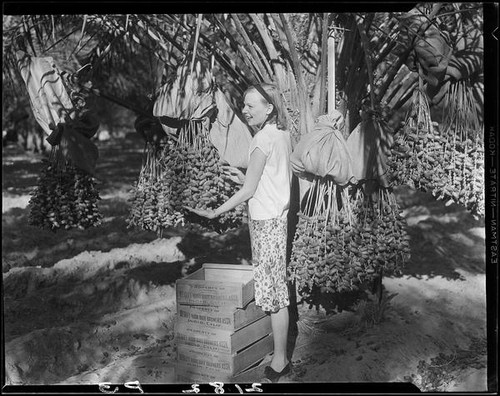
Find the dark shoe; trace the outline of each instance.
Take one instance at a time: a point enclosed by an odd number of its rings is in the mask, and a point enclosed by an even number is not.
[[[283,368],[284,369],[280,372],[275,371],[272,367],[268,366],[265,367],[264,372],[264,376],[272,382],[276,382],[280,379],[279,378],[287,374],[291,371],[291,366],[290,362]]]

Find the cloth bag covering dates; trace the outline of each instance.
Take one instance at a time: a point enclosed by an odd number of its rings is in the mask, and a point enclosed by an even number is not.
[[[340,112],[334,110],[326,115],[319,116],[312,132],[305,135],[300,139],[291,156],[292,171],[301,177],[310,178],[310,176],[331,177],[337,185],[344,185],[350,182],[356,183],[353,172],[351,158],[346,141],[341,132],[344,127],[344,119]]]
[[[22,51],[18,51],[16,55],[19,69],[27,88],[34,117],[48,136],[47,140],[52,146],[60,145],[63,155],[71,159],[75,166],[89,173],[94,175],[98,154],[97,146],[89,139],[96,134],[99,127],[99,121],[95,115],[88,111],[77,116],[76,111],[52,57],[33,57]]]

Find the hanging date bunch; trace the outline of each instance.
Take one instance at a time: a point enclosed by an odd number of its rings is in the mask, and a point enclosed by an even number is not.
[[[63,157],[58,146],[54,146],[52,150],[48,161],[44,161],[46,165],[39,178],[35,189],[32,193],[29,203],[29,224],[38,227],[55,231],[62,229],[70,229],[74,228],[85,229],[101,225],[102,217],[96,202],[100,199],[93,177],[86,172],[72,165],[70,161]]]
[[[441,149],[441,139],[438,135],[433,133],[433,128],[428,101],[425,93],[419,88],[414,90],[412,104],[406,118],[404,125],[396,134],[394,138],[394,144],[388,156],[388,164],[391,170],[392,184],[405,184],[418,189],[422,189],[426,190],[435,180],[440,180],[444,174],[444,168],[438,159]]]
[[[401,275],[403,268],[410,258],[411,253],[409,244],[410,238],[407,232],[407,223],[400,211],[395,195],[390,189],[380,186],[370,194],[365,194],[361,188],[357,189],[354,210],[356,222],[355,231],[355,241],[359,247],[359,254],[362,259],[366,260],[368,273],[379,272],[389,275]]]
[[[131,202],[131,211],[127,220],[129,227],[135,226],[155,232],[161,237],[164,229],[181,225],[185,227],[194,225],[206,229],[221,232],[241,225],[245,214],[243,205],[212,220],[204,219],[185,210],[184,206],[203,209],[215,209],[236,192],[236,185],[223,177],[223,170],[218,151],[208,138],[208,125],[209,119],[186,121],[176,137],[170,136],[159,145],[147,145],[146,160],[142,168],[138,183],[132,193]]]
[[[354,220],[347,189],[341,188],[335,184],[331,180],[316,178],[310,190],[304,209],[298,214],[299,219],[292,247],[291,261],[289,267],[290,279],[296,282],[300,294],[307,300],[318,290],[322,293],[333,293],[339,291],[348,291],[352,286],[352,280],[356,277],[355,268],[349,268],[350,257],[347,249],[352,235]],[[339,197],[341,201],[340,208],[338,202]]]
[[[300,213],[295,237],[292,247],[292,254],[289,273],[291,280],[295,281],[299,292],[304,300],[312,305],[326,304],[329,299],[341,293],[356,291],[363,285],[374,280],[380,274],[399,274],[410,256],[409,238],[406,232],[406,223],[400,214],[394,195],[388,189],[380,188],[374,193],[366,196],[361,187],[339,187],[331,181],[316,179],[304,210]]]
[[[195,215],[185,210],[184,206],[200,209],[215,209],[223,203],[238,190],[236,184],[225,178],[220,156],[216,148],[210,141],[208,133],[208,120],[206,119],[202,122],[190,121],[181,132],[177,143],[165,147],[162,158],[165,182],[170,186],[168,198],[172,205],[174,212],[182,214],[185,221],[189,224],[195,224],[203,228],[221,232],[237,227],[242,224],[245,214],[244,205],[240,205],[232,211],[227,212],[215,219],[209,220]]]
[[[174,146],[173,137],[168,137],[168,139],[163,139],[156,141],[147,141],[144,154],[145,159],[142,166],[138,181],[135,187],[131,192],[131,197],[129,200],[131,207],[127,222],[129,228],[135,226],[145,230],[156,232],[161,237],[165,228],[176,226],[183,223],[183,217],[181,213],[175,211],[169,198],[171,187],[171,181],[167,180],[166,176],[163,171],[162,156],[165,148]]]
[[[445,168],[446,176],[446,184],[443,188],[432,192],[437,198],[464,205],[474,216],[484,216],[484,150],[483,141],[484,135],[483,126],[479,118],[477,106],[473,101],[473,88],[468,80],[461,80],[450,84],[445,109],[447,116],[444,126],[444,136],[450,149],[445,151],[446,164]]]
[[[481,128],[475,116],[476,112],[466,112],[458,110],[471,106],[469,93],[465,82],[451,84],[448,97],[458,99],[458,103],[449,103],[447,107],[448,118],[444,130],[440,130],[436,123],[432,123],[426,95],[420,90],[415,90],[413,105],[404,125],[395,135],[394,144],[388,158],[393,185],[409,185],[417,189],[431,193],[438,199],[445,200],[448,204],[455,203],[465,206],[474,216],[484,216],[484,151],[482,144]]]

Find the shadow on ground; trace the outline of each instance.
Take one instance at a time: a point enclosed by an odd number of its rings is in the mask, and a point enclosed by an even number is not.
[[[229,231],[224,234],[218,234],[214,232],[191,231],[185,234],[178,246],[179,250],[183,253],[187,261],[192,262],[188,272],[189,274],[199,268],[204,263],[244,264],[250,264],[251,258],[250,236],[249,235],[248,227],[245,223],[241,228]]]
[[[2,215],[2,269],[4,273],[13,267],[33,266],[50,267],[59,261],[86,251],[100,251],[105,252],[115,248],[127,246],[132,243],[148,243],[158,238],[155,233],[134,228],[132,229],[127,228],[126,218],[129,212],[129,204],[125,199],[113,198],[100,201],[99,208],[105,220],[101,226],[89,228],[85,230],[74,229],[68,230],[61,229],[56,232],[28,225],[29,208],[13,208]]]
[[[408,223],[408,233],[410,237],[411,258],[404,269],[403,275],[417,277],[425,276],[430,277],[440,276],[450,280],[463,278],[459,271],[465,271],[475,274],[485,274],[485,254],[484,219],[476,219],[464,208],[455,204],[446,206],[444,202],[436,200],[429,194],[414,190],[407,187],[400,187],[395,192],[400,207]]]

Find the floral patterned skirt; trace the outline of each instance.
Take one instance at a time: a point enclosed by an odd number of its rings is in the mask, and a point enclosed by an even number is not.
[[[287,217],[264,220],[255,220],[249,219],[249,225],[252,253],[252,261],[255,284],[255,295],[256,305],[261,307],[263,311],[274,313],[289,305],[289,294],[287,282],[286,265],[287,231]]]

